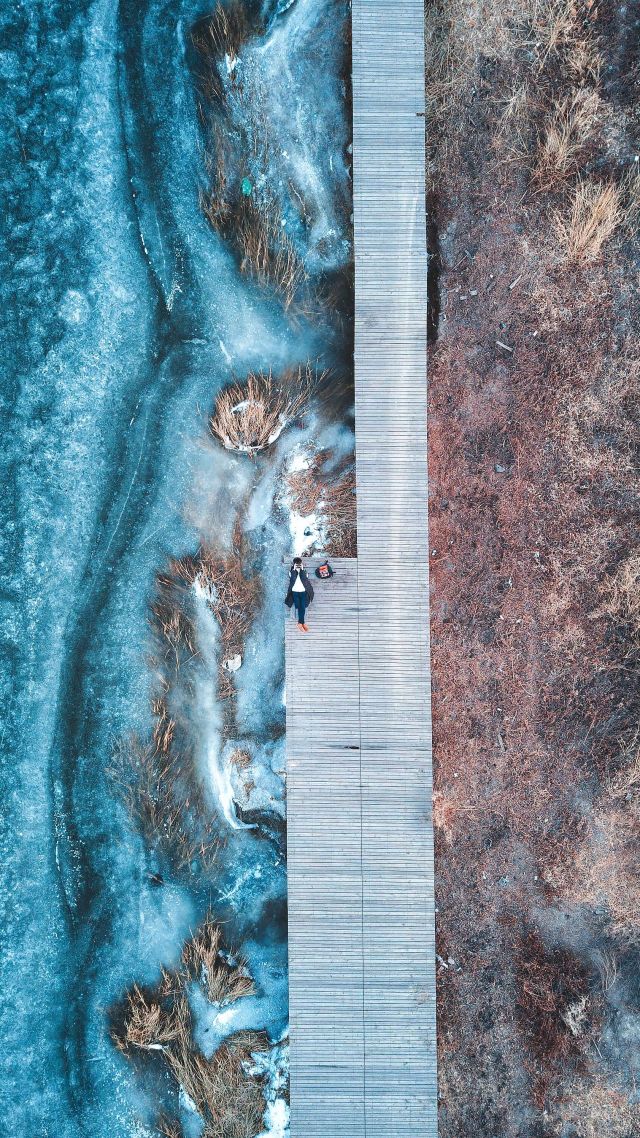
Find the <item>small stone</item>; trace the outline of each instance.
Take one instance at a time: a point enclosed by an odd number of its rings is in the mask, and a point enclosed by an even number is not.
[[[495,472],[501,474],[506,473],[507,468],[503,465],[495,463],[494,468]]]
[[[240,668],[242,664],[242,658],[240,654],[236,654],[236,655],[224,661],[223,665],[226,670],[231,673],[237,672]]]

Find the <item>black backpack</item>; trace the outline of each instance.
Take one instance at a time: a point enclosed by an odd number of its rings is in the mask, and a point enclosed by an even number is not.
[[[318,566],[315,571],[316,577],[322,580],[330,579],[334,575],[334,571],[327,560],[325,562]]]

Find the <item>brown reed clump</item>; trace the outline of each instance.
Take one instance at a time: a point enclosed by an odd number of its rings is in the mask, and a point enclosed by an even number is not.
[[[254,185],[247,194],[240,171],[244,164],[239,158],[250,149],[257,167],[263,170],[267,166],[269,146],[268,125],[261,108],[254,99],[249,103],[235,74],[234,65],[242,45],[258,28],[237,0],[227,7],[219,4],[211,18],[200,22],[194,33],[193,40],[200,63],[198,82],[199,100],[198,109],[206,134],[204,158],[207,185],[199,191],[200,207],[216,232],[235,246],[241,272],[255,279],[262,287],[273,289],[282,300],[285,310],[304,300],[304,286],[308,277],[303,261],[284,226],[280,205],[264,188],[258,191]],[[222,126],[221,115],[230,87],[244,104],[244,114],[252,127],[238,126],[241,139],[234,154],[228,131]],[[306,223],[305,205],[298,190],[290,185],[291,192]]]
[[[239,748],[236,748],[231,754],[228,761],[239,770],[246,770],[250,765],[252,760],[251,753],[247,750]]]
[[[275,205],[267,201],[255,201],[251,198],[241,197],[235,216],[235,237],[239,246],[241,272],[254,278],[264,287],[271,287],[283,298],[285,311],[291,307],[307,277],[304,265],[291,239],[283,229]]]
[[[327,518],[328,537],[327,552],[337,557],[351,558],[357,556],[357,519],[355,470],[349,470],[335,484],[330,484],[327,490],[325,502],[325,511]]]
[[[600,1010],[592,997],[590,975],[577,957],[562,948],[547,949],[536,930],[530,929],[516,939],[513,947],[517,987],[517,1009],[531,1053],[530,1069],[534,1085],[534,1097],[541,1106],[545,1102],[548,1085],[553,1079],[556,1071],[572,1057],[576,1059],[586,1050],[589,1039],[599,1022]]]
[[[192,34],[192,42],[200,60],[199,87],[203,98],[212,103],[223,102],[224,92],[218,69],[218,63],[228,57],[231,61],[236,59],[242,46],[255,30],[248,16],[246,5],[240,0],[229,0],[224,5],[218,0],[213,13],[207,18],[198,23]]]
[[[259,579],[246,577],[242,567],[242,559],[239,553],[222,554],[207,546],[202,546],[197,555],[173,562],[172,568],[176,577],[191,586],[197,581],[206,591],[208,596],[207,603],[218,621],[221,635],[223,660],[243,651],[244,641],[251,624],[260,596]]]
[[[177,671],[185,658],[192,659],[197,653],[195,630],[192,621],[182,609],[179,597],[170,594],[166,587],[166,578],[158,577],[160,596],[151,606],[151,624],[159,639],[164,651],[164,657],[172,659]]]
[[[625,219],[622,188],[613,182],[601,183],[588,179],[582,179],[575,186],[568,209],[564,212],[557,212],[554,216],[555,233],[565,258],[568,262],[587,263],[595,261],[600,255],[604,246]]]
[[[230,154],[229,139],[218,123],[214,123],[210,130],[210,142],[204,156],[204,162],[208,180],[207,189],[199,188],[199,205],[214,230],[225,238],[232,236],[233,229],[235,192],[229,174]]]
[[[188,975],[202,983],[210,1002],[218,1004],[229,1004],[244,996],[254,994],[255,988],[244,960],[240,960],[231,965],[226,956],[221,955],[222,941],[222,931],[209,914],[197,931],[184,946],[182,954],[183,967]]]
[[[144,991],[136,984],[121,1006],[112,1011],[111,1035],[115,1045],[129,1059],[157,1053],[180,1088],[190,1097],[203,1121],[203,1133],[213,1138],[254,1138],[263,1128],[262,1122],[265,1105],[261,1080],[250,1073],[253,1053],[268,1049],[268,1041],[263,1032],[241,1031],[227,1039],[209,1059],[202,1054],[194,1040],[194,1028],[187,998],[187,986],[194,982],[202,984],[209,999],[216,1003],[228,1003],[254,990],[243,962],[229,964],[229,953],[223,955],[221,931],[210,914],[184,946],[182,956],[183,967],[177,972],[162,970],[161,982],[154,991]],[[179,1136],[181,1131],[176,1120],[162,1116],[158,1121],[158,1129],[168,1138]]]
[[[119,741],[115,747],[110,772],[125,805],[154,850],[162,852],[176,870],[186,871],[195,863],[210,871],[221,843],[205,801],[202,776],[196,768],[187,717],[179,723],[169,709],[170,696],[180,681],[181,669],[199,656],[192,587],[198,581],[205,591],[206,602],[219,623],[221,644],[219,676],[220,699],[229,700],[236,690],[223,661],[243,652],[245,638],[259,598],[259,579],[246,578],[242,570],[241,540],[237,534],[233,553],[221,554],[205,546],[194,556],[172,561],[167,571],[157,576],[157,597],[151,607],[151,624],[156,640],[155,665],[159,672],[160,692],[152,698],[153,728],[148,742],[133,735]]]
[[[274,380],[272,373],[249,373],[244,384],[237,384],[223,390],[217,397],[214,412],[209,421],[210,432],[220,440],[225,448],[252,455],[264,449],[275,441],[288,424],[306,408],[313,385],[312,368],[308,363],[305,368],[290,369]]]
[[[223,1043],[210,1060],[200,1053],[187,1047],[172,1048],[166,1052],[167,1063],[176,1081],[186,1092],[194,1103],[205,1123],[203,1134],[207,1138],[254,1138],[263,1128],[262,1122],[265,1106],[260,1082],[248,1073],[252,1053],[266,1049],[267,1042],[263,1032],[239,1032]]]
[[[281,298],[286,312],[295,306],[296,312],[305,312],[308,302],[304,287],[308,277],[304,264],[290,236],[283,227],[278,205],[263,194],[259,197],[254,193],[249,197],[242,193],[242,183],[232,175],[233,163],[228,138],[215,120],[209,127],[209,140],[204,155],[204,163],[208,185],[199,189],[200,208],[215,231],[236,247],[241,273],[256,280],[261,287],[272,289]]]
[[[156,1128],[161,1136],[164,1138],[182,1138],[182,1131],[179,1124],[163,1116],[156,1123]]]
[[[159,1000],[156,993],[146,993],[137,984],[127,996],[126,1008],[119,1024],[112,1030],[112,1037],[117,1047],[126,1054],[133,1048],[145,1050],[162,1050],[172,1043],[182,1038],[189,1025],[190,1019],[188,1004],[183,995],[168,1005],[166,1000]]]

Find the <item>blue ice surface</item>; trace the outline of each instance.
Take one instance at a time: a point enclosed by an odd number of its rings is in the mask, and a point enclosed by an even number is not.
[[[286,1028],[286,872],[279,844],[250,822],[234,828],[213,884],[197,877],[153,884],[148,852],[116,799],[107,773],[113,741],[127,731],[149,729],[148,607],[155,573],[172,557],[194,552],[202,539],[228,543],[239,503],[254,484],[249,535],[266,597],[239,676],[239,732],[271,758],[283,731],[282,662],[280,567],[288,545],[287,518],[269,502],[269,471],[207,443],[203,424],[218,389],[252,367],[283,367],[332,350],[303,320],[291,322],[278,303],[239,275],[234,256],[209,229],[198,208],[197,186],[204,175],[193,84],[187,63],[190,27],[210,9],[195,0],[85,0],[64,4],[6,5],[0,15],[6,240],[3,247],[2,310],[10,345],[2,387],[3,413],[4,650],[3,711],[2,945],[3,1121],[11,1136],[144,1135],[155,1110],[150,1091],[109,1043],[106,1010],[135,982],[154,983],[161,963],[171,966],[211,901],[219,900],[229,937],[247,952],[259,986],[251,1012],[275,1042]],[[288,105],[315,127],[307,139],[287,133],[286,149],[305,171],[322,150],[343,178],[344,121],[335,135],[342,95],[331,66],[305,67],[305,35],[312,40],[315,19],[326,39],[334,1],[265,5],[270,23],[270,108],[275,130],[286,130]],[[326,162],[315,169],[313,187],[332,235],[331,257],[347,256],[348,242],[331,211],[331,166]],[[296,61],[278,89],[277,70],[290,54]],[[322,106],[332,108],[323,130]]]

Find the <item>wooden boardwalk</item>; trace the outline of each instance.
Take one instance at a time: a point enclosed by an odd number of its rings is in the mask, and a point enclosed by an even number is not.
[[[291,1138],[428,1138],[437,1134],[433,856],[431,813],[431,758],[426,435],[426,259],[424,174],[423,5],[412,0],[353,0],[354,208],[356,262],[356,330],[355,345],[358,560],[339,562],[334,580],[318,584],[307,636],[286,622],[291,1070]]]

